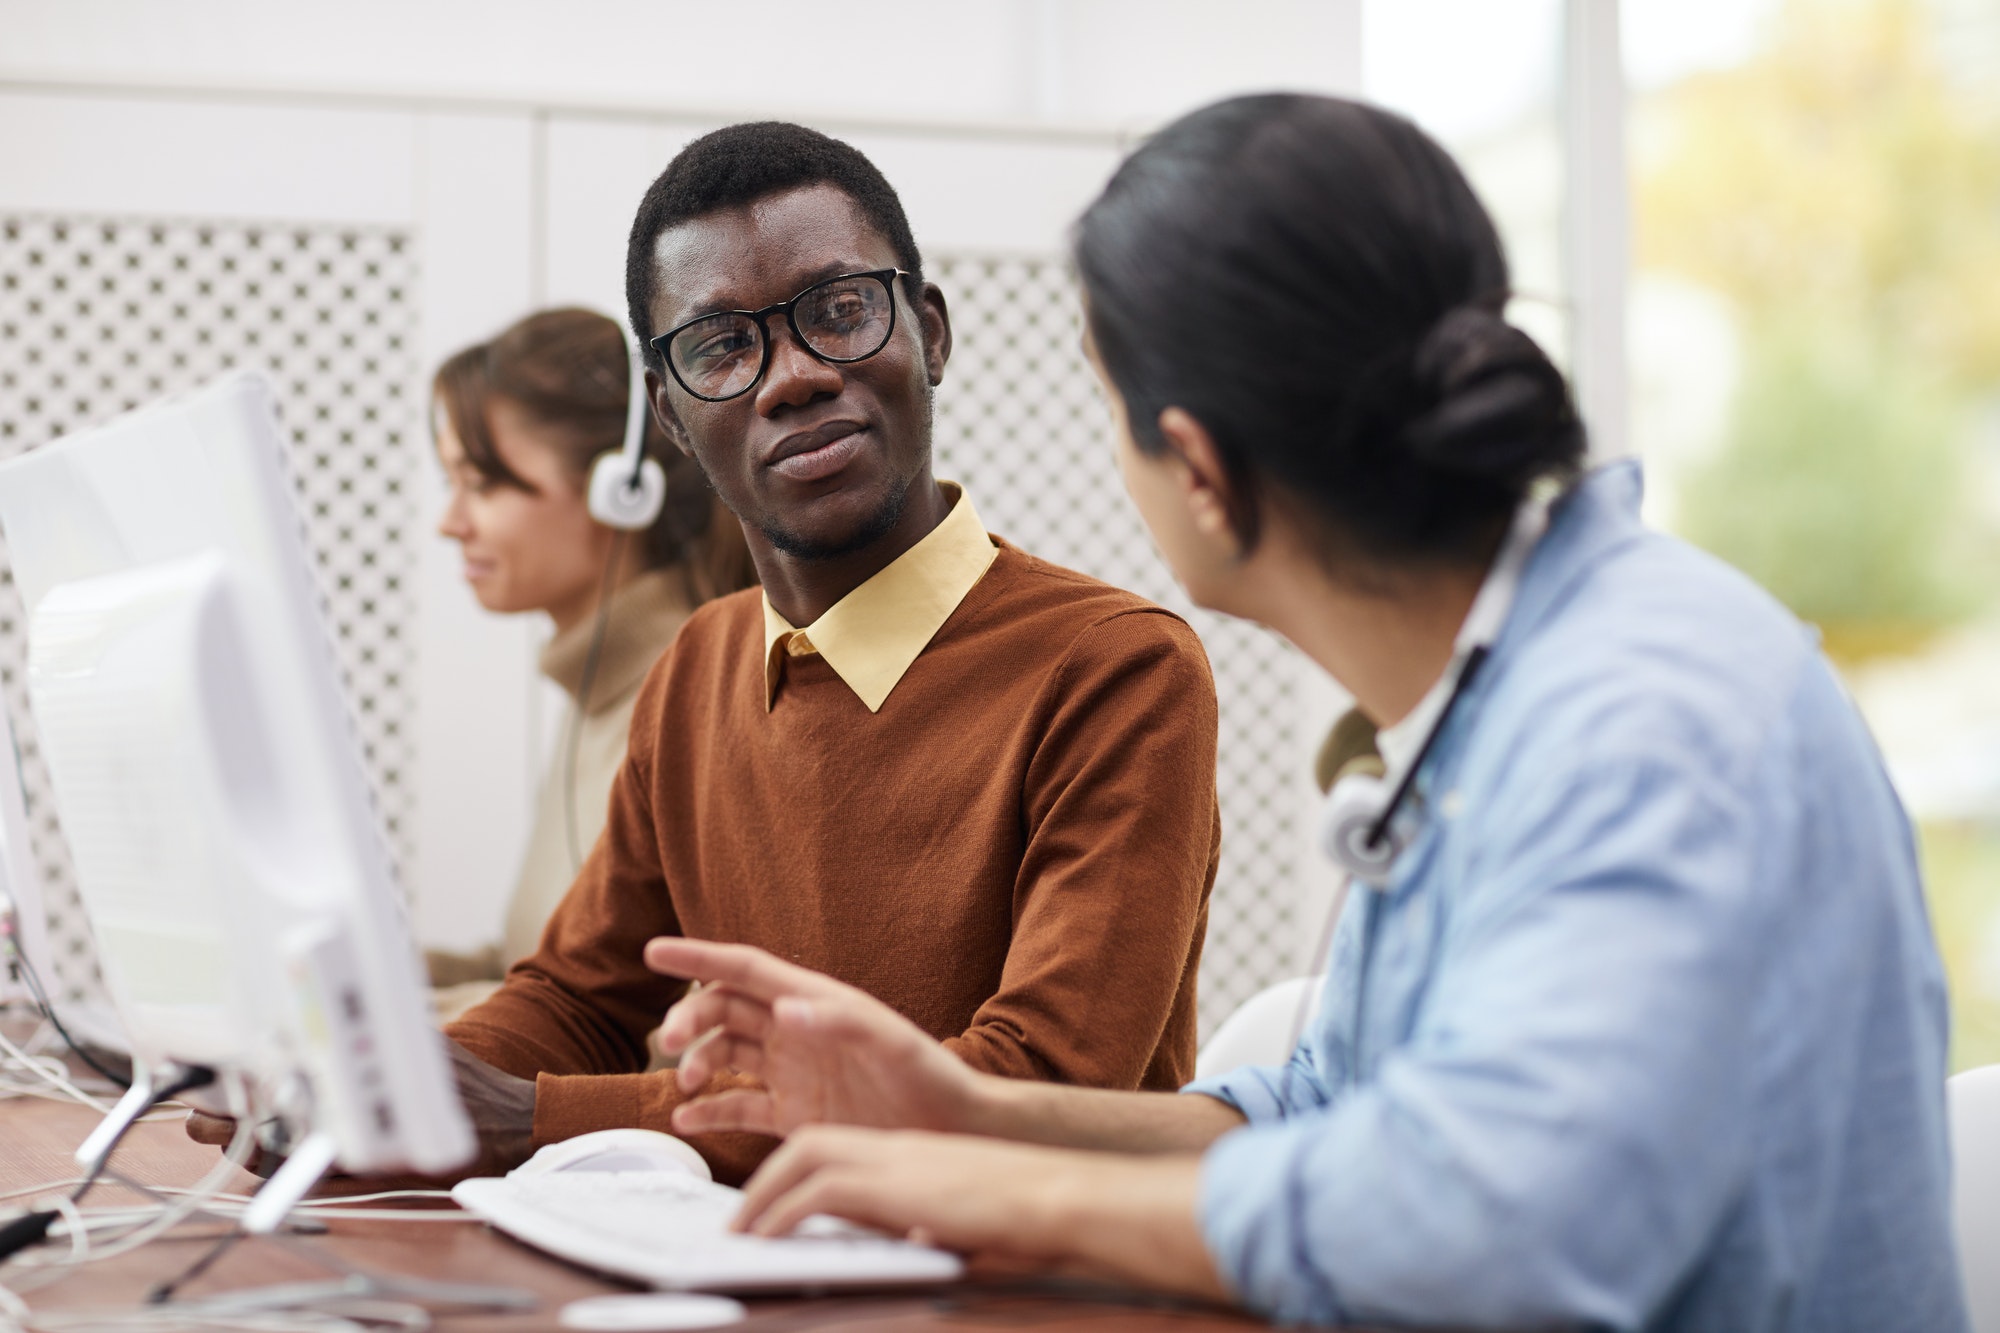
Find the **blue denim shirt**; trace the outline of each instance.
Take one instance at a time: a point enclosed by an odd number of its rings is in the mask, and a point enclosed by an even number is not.
[[[1494,650],[1419,774],[1408,848],[1384,892],[1355,888],[1337,925],[1326,995],[1289,1068],[1249,1068],[1189,1086],[1238,1107],[1251,1123],[1216,1142],[1202,1165],[1200,1225],[1222,1275],[1251,1307],[1286,1320],[1667,1330],[1958,1331],[1967,1327],[1950,1226],[1944,1104],[1946,1001],[1908,824],[1868,734],[1806,629],[1737,572],[1639,523],[1636,464],[1597,472],[1559,505]]]

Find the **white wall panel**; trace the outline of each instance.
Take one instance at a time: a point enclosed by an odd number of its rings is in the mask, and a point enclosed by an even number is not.
[[[0,74],[126,85],[511,100],[538,104],[713,109],[733,120],[753,115],[950,122],[1034,121],[1129,128],[1150,124],[1231,90],[1285,86],[1349,92],[1359,88],[1359,0],[865,0],[765,0],[753,7],[716,5],[698,0],[348,0],[338,6],[230,0],[0,0]]]
[[[1055,81],[1061,91],[1057,115],[1074,122],[1137,125],[1161,122],[1202,103],[1238,92],[1284,89],[1358,95],[1361,85],[1360,0],[1153,0],[1093,0],[1080,4],[1053,3],[1054,40],[1047,47],[1064,65]]]
[[[408,223],[415,215],[413,160],[416,118],[407,112],[291,106],[250,107],[240,104],[0,90],[0,206],[78,213],[260,218],[333,223]]]
[[[347,0],[336,6],[251,0],[6,0],[0,6],[1,64],[86,79],[488,98],[497,96],[534,101],[703,106],[807,115],[834,105],[850,115],[989,117],[1015,115],[1026,52],[1021,0],[864,0],[835,8],[815,0],[765,0],[753,7],[688,0],[453,0]]]
[[[545,302],[550,305],[583,304],[624,319],[624,266],[627,238],[637,206],[649,185],[686,143],[723,123],[552,114],[546,128]]]
[[[462,577],[458,547],[434,532],[444,501],[442,474],[428,456],[416,468],[418,506],[418,758],[416,863],[412,869],[418,935],[428,944],[466,949],[496,939],[530,815],[536,777],[534,644],[542,630],[541,617],[494,616],[479,609]],[[416,401],[428,403],[428,375],[452,351],[496,332],[535,304],[537,188],[533,120],[529,115],[427,115],[421,118],[414,172],[418,187],[423,294],[422,377]]]
[[[1064,249],[1068,226],[1107,181],[1122,152],[1115,141],[1053,141],[999,137],[963,138],[871,132],[843,135],[875,161],[902,197],[920,247],[928,251],[1005,251],[1048,254]]]

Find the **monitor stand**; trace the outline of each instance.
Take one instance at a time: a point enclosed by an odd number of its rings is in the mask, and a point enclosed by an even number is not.
[[[200,1066],[186,1066],[170,1062],[157,1071],[148,1062],[135,1058],[132,1063],[132,1082],[124,1094],[75,1151],[74,1160],[93,1178],[100,1173],[126,1132],[159,1103],[216,1081],[214,1071]]]
[[[155,1082],[151,1065],[135,1058],[132,1067],[132,1082],[121,1098],[96,1126],[74,1153],[74,1160],[89,1174],[99,1173],[119,1140],[153,1106]]]
[[[278,1229],[292,1210],[322,1178],[335,1162],[337,1151],[334,1137],[325,1131],[313,1131],[294,1146],[281,1165],[258,1191],[242,1215],[241,1229],[249,1235],[270,1235]]]

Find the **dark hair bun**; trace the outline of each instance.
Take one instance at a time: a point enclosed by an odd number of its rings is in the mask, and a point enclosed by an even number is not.
[[[1418,345],[1410,361],[1411,402],[1422,407],[1403,429],[1402,439],[1416,461],[1428,469],[1518,492],[1542,475],[1561,468],[1581,452],[1581,426],[1563,376],[1535,341],[1484,304],[1467,304],[1447,310]]]
[[[1406,118],[1352,101],[1299,94],[1262,94],[1228,100],[1192,113],[1158,133],[1124,162],[1076,227],[1075,254],[1093,343],[1142,452],[1167,448],[1156,424],[1166,407],[1180,407],[1208,428],[1236,487],[1232,524],[1252,544],[1267,500],[1281,499],[1312,526],[1330,563],[1345,568],[1369,561],[1479,561],[1537,478],[1572,476],[1584,457],[1583,432],[1559,371],[1529,337],[1500,316],[1510,281],[1497,230],[1460,169],[1440,146]]]

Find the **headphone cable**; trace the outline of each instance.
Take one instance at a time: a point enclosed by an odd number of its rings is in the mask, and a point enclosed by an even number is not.
[[[131,1080],[103,1063],[68,1031],[62,1022],[32,962],[18,942],[12,958],[31,994],[32,1002],[73,1054],[95,1073],[117,1087],[130,1089]]]

